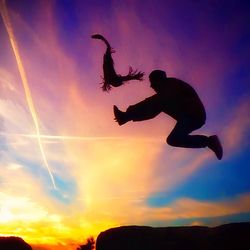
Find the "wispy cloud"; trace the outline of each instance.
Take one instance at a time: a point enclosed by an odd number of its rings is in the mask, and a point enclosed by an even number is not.
[[[247,98],[242,100],[240,104],[233,110],[228,122],[224,129],[223,134],[223,142],[225,146],[228,156],[236,152],[237,153],[241,148],[241,146],[243,146],[247,143],[248,143],[250,123],[250,102],[248,96]]]
[[[172,204],[168,207],[164,208],[153,208],[149,214],[153,214],[151,220],[160,220],[165,221],[178,219],[197,218],[217,217],[222,216],[242,213],[250,211],[250,198],[249,194],[245,194],[235,198],[223,201],[215,202],[202,202],[197,200],[189,199],[185,199],[185,198],[178,200]]]

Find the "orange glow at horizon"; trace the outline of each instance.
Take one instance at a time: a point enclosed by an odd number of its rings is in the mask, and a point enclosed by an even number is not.
[[[38,143],[41,153],[44,164],[47,169],[54,188],[56,189],[56,186],[55,181],[47,160],[43,146],[40,135],[40,129],[38,121],[38,119],[31,93],[26,74],[21,58],[16,40],[14,34],[14,33],[8,13],[8,10],[6,5],[5,0],[2,0],[0,4],[1,4],[1,8],[0,10],[9,38],[14,54],[17,64],[20,75],[25,93],[27,103],[34,123],[36,132],[37,134]]]

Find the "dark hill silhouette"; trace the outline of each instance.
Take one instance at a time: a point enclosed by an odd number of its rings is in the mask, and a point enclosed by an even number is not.
[[[185,249],[192,250],[217,250],[221,249],[225,250],[229,249],[240,250],[245,250],[250,249],[250,222],[248,223],[238,223],[228,224],[212,228],[200,226],[182,227],[173,227],[157,228],[142,226],[124,226],[110,229],[99,234],[96,243],[96,250],[171,250],[181,250]]]
[[[16,237],[10,236],[12,237],[0,237],[0,250],[32,250],[31,246],[25,242],[22,238]]]

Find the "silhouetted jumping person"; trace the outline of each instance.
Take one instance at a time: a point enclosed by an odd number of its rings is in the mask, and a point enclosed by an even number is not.
[[[166,73],[161,70],[155,70],[150,73],[149,78],[151,84],[150,86],[155,90],[156,94],[134,105],[128,107],[125,113],[121,111],[114,105],[114,111],[115,119],[119,125],[122,125],[129,121],[141,121],[153,118],[162,112],[167,114],[174,118],[177,122],[167,139],[168,144],[175,147],[196,148],[203,148],[207,147],[215,153],[218,159],[222,159],[223,154],[223,150],[217,135],[210,136],[208,137],[204,135],[190,135],[191,132],[198,129],[204,125],[206,120],[206,114],[205,109],[199,97],[194,89],[184,81],[174,78],[167,77]]]
[[[116,52],[111,48],[111,47],[107,40],[101,35],[99,34],[92,35],[92,38],[103,40],[107,47],[106,51],[104,55],[103,64],[103,71],[104,75],[103,78],[102,87],[103,91],[109,91],[111,88],[111,86],[116,87],[118,87],[124,84],[124,82],[131,80],[139,80],[139,81],[143,80],[144,73],[142,72],[137,70],[133,70],[132,67],[129,67],[129,72],[127,75],[123,76],[119,74],[117,74],[114,68],[114,63],[111,54]]]

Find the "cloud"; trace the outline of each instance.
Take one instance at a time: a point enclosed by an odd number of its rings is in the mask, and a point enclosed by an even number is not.
[[[19,221],[23,221],[26,223],[33,223],[39,221],[45,220],[46,219],[53,222],[57,222],[61,219],[60,218],[59,216],[51,216],[49,219],[47,213],[44,209],[28,198],[26,197],[14,196],[10,196],[4,193],[0,193],[1,202],[0,207],[1,205],[1,211],[0,222],[1,224],[5,224],[14,222]]]
[[[210,217],[211,221],[213,221],[213,217],[217,217],[242,213],[250,212],[250,194],[245,194],[234,198],[222,201],[214,202],[209,202],[196,200],[192,199],[182,198],[178,200],[166,207],[156,208],[151,208],[141,207],[134,208],[134,217],[138,219],[138,223],[142,223],[146,221],[158,221],[167,224],[174,220],[183,219],[192,219],[197,220]],[[128,222],[130,220],[130,216],[126,214],[127,218]]]
[[[249,212],[250,210],[250,198],[249,194],[246,194],[227,201],[215,202],[202,202],[189,199],[182,199],[176,202],[172,207],[175,212],[176,210],[176,218],[187,218],[194,217],[198,218],[205,217],[213,217],[222,216],[241,213]]]
[[[0,84],[1,98],[4,98],[7,93],[16,92],[17,90],[14,84],[13,84],[15,81],[15,77],[11,74],[6,69],[2,68],[0,68]]]
[[[241,102],[235,109],[232,113],[233,113],[230,117],[228,122],[224,129],[223,134],[223,145],[225,146],[226,152],[228,155],[234,153],[235,153],[242,149],[240,148],[247,143],[248,143],[249,134],[250,122],[250,103],[249,98],[245,98]]]

